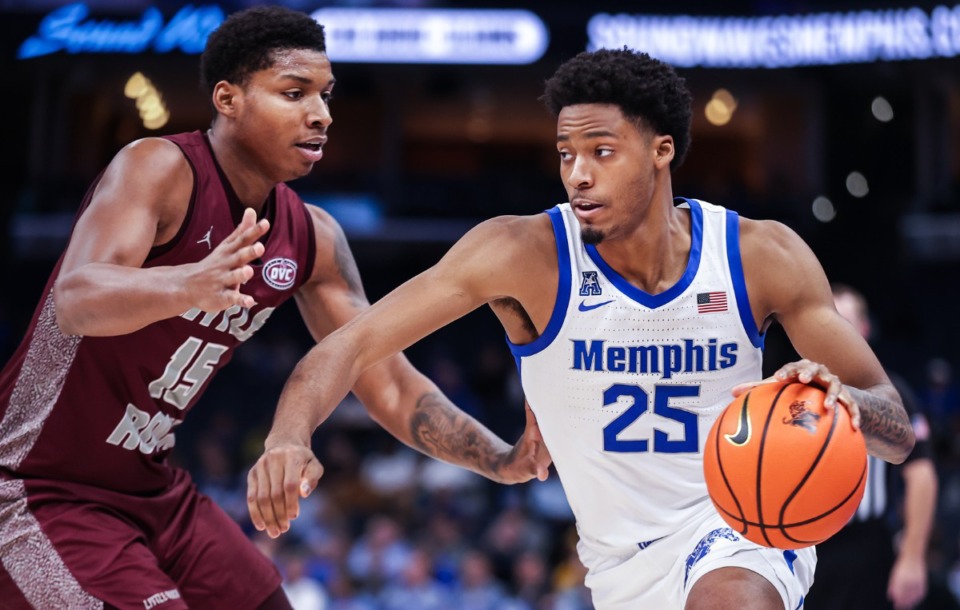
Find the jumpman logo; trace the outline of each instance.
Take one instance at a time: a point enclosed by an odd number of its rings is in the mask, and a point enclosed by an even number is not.
[[[203,243],[207,243],[209,249],[212,250],[212,243],[211,238],[213,226],[211,224],[210,228],[201,240],[199,240],[195,243],[199,244]]]

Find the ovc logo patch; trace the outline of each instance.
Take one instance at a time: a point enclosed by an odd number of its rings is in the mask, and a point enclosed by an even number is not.
[[[297,267],[297,263],[291,259],[283,258],[274,258],[267,262],[262,269],[262,275],[265,282],[270,286],[278,290],[286,290],[293,286],[296,278]]]

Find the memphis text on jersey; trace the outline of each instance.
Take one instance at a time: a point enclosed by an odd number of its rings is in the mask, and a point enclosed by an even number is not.
[[[736,365],[738,346],[736,342],[719,343],[715,337],[705,341],[682,339],[677,342],[640,345],[606,345],[605,340],[572,340],[572,366],[574,370],[619,372],[638,374],[657,374],[669,380],[674,374],[713,371],[730,368]]]

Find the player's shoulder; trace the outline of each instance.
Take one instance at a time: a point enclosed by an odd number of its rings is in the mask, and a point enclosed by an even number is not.
[[[443,259],[444,267],[457,269],[465,273],[470,268],[482,274],[489,268],[511,269],[517,276],[535,272],[539,261],[557,257],[550,220],[545,214],[530,216],[498,216],[485,220],[472,228],[456,242]]]
[[[320,258],[333,258],[335,248],[342,241],[345,245],[346,238],[343,230],[335,218],[327,211],[315,205],[306,204],[301,201],[300,205],[304,206],[315,236],[317,253]],[[284,186],[278,184],[278,188]]]
[[[163,138],[151,137],[133,141],[119,150],[104,171],[93,197],[92,205],[101,205],[107,203],[123,206],[138,202],[162,210],[185,208],[189,201],[194,182],[193,169],[177,145]]]
[[[740,247],[743,272],[750,295],[751,305],[765,319],[768,313],[775,312],[783,313],[795,308],[800,303],[832,304],[828,284],[822,268],[816,256],[811,249],[795,231],[781,222],[770,220],[755,220],[740,218]]]
[[[186,162],[186,159],[178,145],[169,139],[160,137],[147,137],[132,141],[122,148],[117,155],[140,161],[149,161],[163,163]]]
[[[337,221],[330,213],[316,205],[305,204],[301,200],[301,203],[306,209],[318,241],[318,248],[322,245],[331,243],[338,239],[343,235],[343,231],[340,225]],[[278,185],[278,188],[286,186],[284,185]]]
[[[480,223],[468,232],[461,241],[468,241],[485,245],[485,249],[508,248],[522,250],[530,250],[547,245],[553,248],[553,233],[552,222],[546,213],[530,215],[507,215],[494,217]]]
[[[177,178],[192,177],[192,168],[178,145],[168,139],[157,137],[148,137],[132,141],[123,147],[115,156],[108,167],[108,171],[119,171],[126,174],[135,173],[139,179],[162,182]]]
[[[761,260],[769,263],[788,262],[799,256],[810,254],[810,249],[800,236],[792,228],[781,222],[773,220],[759,220],[747,218],[741,216],[739,220],[740,243],[741,255],[745,263],[750,260]]]

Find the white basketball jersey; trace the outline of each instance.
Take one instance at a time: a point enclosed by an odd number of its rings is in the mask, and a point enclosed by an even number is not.
[[[762,339],[758,332],[747,298],[740,257],[738,215],[721,207],[685,199],[679,206],[690,209],[692,241],[687,268],[675,286],[653,296],[630,284],[603,260],[594,246],[582,243],[580,226],[569,204],[561,204],[548,211],[557,240],[560,277],[555,307],[544,333],[529,345],[509,345],[517,361],[526,397],[535,413],[577,521],[582,543],[595,553],[620,555],[679,529],[685,521],[710,509],[702,468],[702,451],[711,425],[732,398],[730,389],[739,383],[761,379]]]

